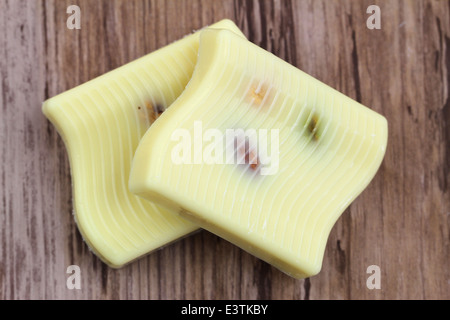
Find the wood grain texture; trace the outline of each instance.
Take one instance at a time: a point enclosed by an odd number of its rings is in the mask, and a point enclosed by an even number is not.
[[[38,0],[0,0],[0,107],[0,299],[450,299],[449,243],[450,187],[450,1],[372,1],[280,0],[275,1],[141,0],[128,1],[92,0],[49,1]],[[389,143],[385,159],[373,182],[339,219],[329,238],[321,274],[306,280],[295,280],[225,241],[205,231],[189,237],[118,270],[108,268],[88,250],[75,226],[72,214],[70,170],[66,150],[56,131],[40,112],[42,101],[176,40],[193,30],[223,18],[233,19],[251,41],[270,51],[315,77],[386,116],[389,122]],[[66,29],[66,7],[72,4],[79,5],[82,11],[82,30]],[[81,290],[67,290],[65,269],[72,264],[80,265],[82,275]],[[366,29],[366,9],[371,3],[381,6],[382,30]],[[381,269],[381,290],[369,290],[366,286],[368,265],[378,265]]]

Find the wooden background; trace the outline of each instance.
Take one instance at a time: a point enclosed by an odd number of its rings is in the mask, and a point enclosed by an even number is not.
[[[28,0],[0,0],[0,142],[0,299],[331,299],[450,299],[449,255],[450,188],[450,1],[371,1],[283,0],[274,1],[204,0],[139,1],[83,0],[58,1]],[[252,41],[328,84],[386,116],[389,122],[389,144],[384,162],[372,183],[339,219],[330,236],[320,274],[307,280],[295,280],[205,230],[118,270],[109,269],[96,258],[82,241],[72,217],[71,182],[67,154],[61,139],[40,111],[42,101],[178,39],[191,31],[223,18],[232,18]],[[80,5],[82,13],[82,30],[66,29],[66,7],[72,4]],[[366,9],[371,3],[381,6],[382,30],[368,30]],[[72,264],[80,265],[82,279],[81,290],[68,290],[66,268]],[[369,290],[366,286],[368,265],[378,265],[381,269],[381,290]]]

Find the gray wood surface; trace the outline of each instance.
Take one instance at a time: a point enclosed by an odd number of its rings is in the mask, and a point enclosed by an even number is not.
[[[449,254],[450,175],[450,3],[446,1],[358,1],[294,0],[260,1],[157,0],[147,1],[73,0],[69,1],[39,0],[0,0],[0,161],[0,299],[322,299],[450,299]],[[191,31],[224,18],[234,19],[250,40],[337,89],[386,116],[389,122],[389,144],[385,159],[375,179],[338,221],[329,238],[321,274],[306,280],[295,280],[216,236],[204,231],[177,242],[119,270],[110,269],[91,253],[83,242],[72,218],[71,181],[66,149],[54,128],[41,113],[42,101],[178,39]],[[82,30],[66,29],[66,8],[72,4],[80,5],[82,13]],[[372,3],[381,7],[382,30],[368,30],[366,8]],[[73,263],[81,267],[81,290],[68,290],[66,268]],[[381,290],[369,290],[366,286],[368,265],[378,265],[381,270]]]

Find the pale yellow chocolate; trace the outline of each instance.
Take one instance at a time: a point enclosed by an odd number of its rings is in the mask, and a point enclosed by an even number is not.
[[[130,190],[145,198],[165,206],[270,263],[292,276],[302,278],[317,274],[321,268],[323,256],[329,232],[340,215],[371,181],[382,162],[387,144],[387,122],[384,117],[340,93],[230,31],[206,29],[200,35],[199,58],[192,78],[184,92],[144,135],[135,154],[130,179]],[[239,134],[232,144],[236,158],[247,160],[244,164],[211,162],[213,142],[198,134],[199,129],[225,133],[228,128],[271,132],[265,150],[273,152],[265,160],[255,141]],[[195,143],[203,142],[200,154],[195,152]],[[246,143],[250,145],[247,149],[241,147]]]
[[[133,155],[140,139],[150,125],[181,93],[190,79],[197,59],[199,35],[198,32],[183,39],[75,88],[50,99],[44,103],[43,112],[56,127],[65,143],[69,156],[72,176],[74,215],[82,236],[96,254],[105,262],[114,267],[118,267],[171,242],[196,230],[197,226],[181,218],[177,214],[136,196],[129,192],[128,187],[129,172]],[[227,19],[211,26],[212,28],[227,29],[243,36],[234,23]]]

